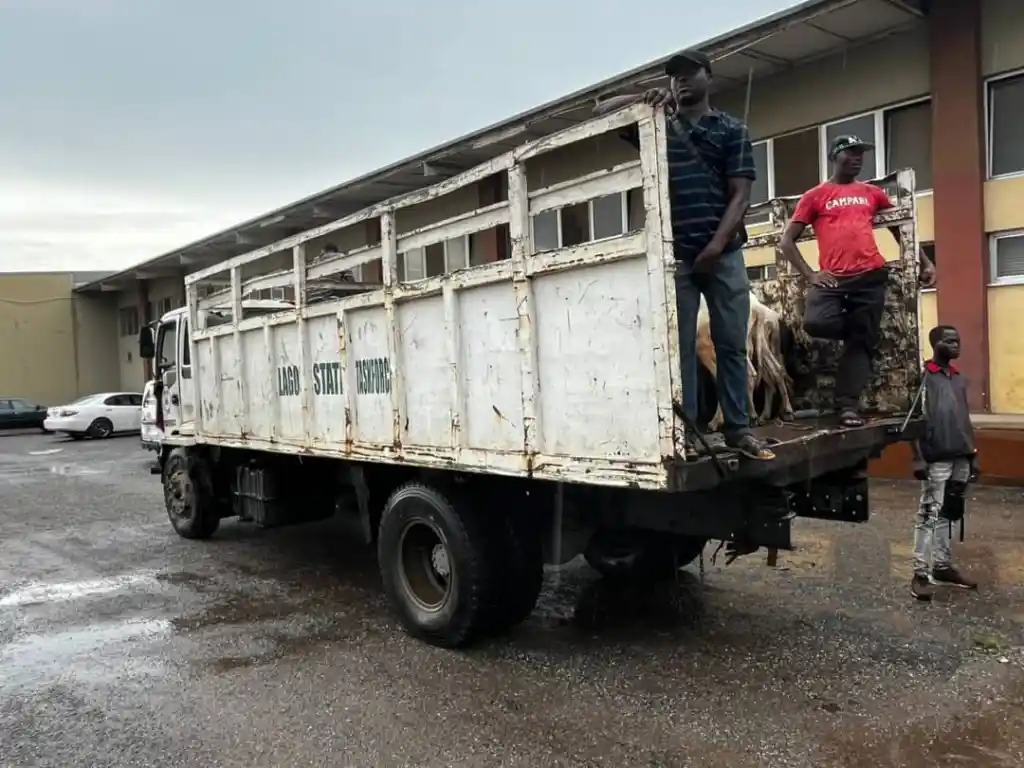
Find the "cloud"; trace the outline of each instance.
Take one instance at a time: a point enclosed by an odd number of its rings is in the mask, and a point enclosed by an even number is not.
[[[456,0],[434,3],[394,0],[383,4],[329,0],[214,2],[203,0],[0,0],[0,270],[39,268],[99,269],[124,267],[582,87],[782,7],[778,0],[739,0],[714,15],[698,0],[650,0],[645,5]]]

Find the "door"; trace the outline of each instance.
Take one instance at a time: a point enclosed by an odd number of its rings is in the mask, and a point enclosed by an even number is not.
[[[45,417],[45,410],[43,410],[37,405],[28,401],[19,399],[12,399],[10,402],[14,412],[14,416],[17,426],[24,427],[41,427]]]
[[[160,400],[160,412],[162,416],[162,428],[168,432],[176,432],[179,424],[179,379],[177,362],[178,358],[178,319],[180,315],[175,316],[161,323],[157,332],[156,355],[157,374],[160,378],[162,385]]]
[[[130,395],[126,394],[116,394],[105,398],[103,405],[103,417],[108,419],[112,423],[114,433],[131,432],[134,423]]]
[[[194,423],[195,418],[195,406],[194,397],[195,393],[193,371],[191,366],[190,353],[189,323],[187,315],[181,315],[178,336],[179,354],[178,352],[180,378],[179,383],[179,396],[180,400],[179,411],[182,425]]]
[[[16,421],[16,414],[10,399],[0,399],[0,428],[12,428],[17,426]]]
[[[129,402],[129,407],[131,416],[129,429],[132,431],[141,431],[142,417],[142,409],[143,395],[132,393],[127,395]]]

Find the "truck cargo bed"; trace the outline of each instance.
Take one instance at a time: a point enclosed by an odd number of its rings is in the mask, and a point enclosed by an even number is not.
[[[720,481],[723,460],[694,466],[685,457],[685,426],[677,411],[683,396],[663,112],[639,105],[531,142],[426,189],[404,195],[188,276],[188,317],[178,334],[184,341],[180,379],[168,384],[164,404],[181,428],[167,438],[238,449],[653,490],[681,490]],[[896,206],[876,219],[876,226],[900,227],[902,252],[892,263],[887,318],[867,405],[891,415],[906,409],[916,388],[917,290],[912,172],[901,172],[892,193]],[[857,430],[833,430],[825,421],[760,429],[781,442],[771,467],[728,459],[740,476],[779,479],[833,464],[830,452],[843,452],[846,465],[898,438],[884,419]],[[796,407],[829,407],[837,347],[809,339],[799,329],[804,285],[780,263],[777,276],[752,288],[792,331]],[[770,223],[751,236],[750,249],[773,249],[786,224],[793,200],[773,201]],[[254,296],[280,290],[282,306],[259,312],[250,308]],[[638,128],[640,153],[617,138],[630,124]]]

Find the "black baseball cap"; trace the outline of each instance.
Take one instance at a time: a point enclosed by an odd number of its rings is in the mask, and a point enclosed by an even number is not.
[[[709,74],[711,74],[711,64],[708,56],[698,51],[692,50],[688,50],[676,54],[669,58],[664,67],[665,74],[671,77],[693,71],[696,68],[702,68]]]
[[[854,135],[847,135],[836,138],[832,144],[829,153],[829,158],[834,159],[839,152],[854,149],[859,149],[863,151],[873,149],[875,145],[873,143],[865,141]]]

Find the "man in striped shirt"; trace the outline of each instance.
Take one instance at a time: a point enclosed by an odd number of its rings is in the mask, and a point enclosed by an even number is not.
[[[748,129],[742,121],[709,106],[708,95],[712,68],[708,57],[694,50],[674,55],[665,65],[670,88],[654,89],[642,95],[615,97],[600,103],[595,111],[604,114],[641,100],[664,107],[668,116],[666,137],[676,273],[677,308],[682,362],[683,408],[692,425],[698,421],[698,363],[696,355],[696,327],[701,295],[706,299],[710,317],[710,329],[718,363],[717,392],[724,419],[723,436],[727,445],[748,457],[760,460],[774,459],[774,454],[751,433],[748,403],[748,375],[747,338],[750,288],[741,249],[747,238],[743,221],[756,175]]]

